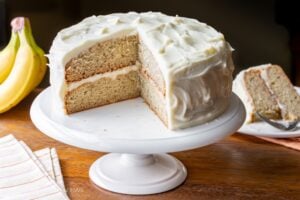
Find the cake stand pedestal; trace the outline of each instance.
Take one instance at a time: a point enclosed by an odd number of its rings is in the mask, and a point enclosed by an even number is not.
[[[129,100],[66,116],[61,113],[55,112],[51,106],[51,88],[47,88],[34,100],[30,112],[31,119],[37,128],[45,134],[57,140],[67,144],[86,149],[104,152],[112,152],[103,156],[94,162],[90,168],[89,175],[92,181],[97,185],[107,190],[118,193],[140,195],[160,193],[174,188],[181,184],[186,179],[187,173],[186,169],[182,163],[173,156],[166,154],[168,152],[175,152],[197,148],[211,144],[235,132],[243,124],[245,117],[245,110],[243,104],[236,95],[232,94],[230,105],[226,111],[219,117],[205,124],[177,131],[171,131],[166,128],[153,112],[151,112],[141,98]]]
[[[187,173],[183,164],[175,158],[167,154],[146,154],[142,155],[134,154],[124,154],[110,153],[97,160],[90,168],[90,177],[94,183],[108,190],[115,192],[129,194],[150,194],[163,192],[172,189],[179,185],[185,180]]]

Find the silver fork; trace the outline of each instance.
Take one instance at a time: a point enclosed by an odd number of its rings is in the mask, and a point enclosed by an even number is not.
[[[270,125],[281,130],[288,131],[292,131],[297,128],[297,126],[299,122],[299,120],[297,121],[288,122],[288,124],[286,125],[279,122],[276,122],[265,117],[258,112],[256,112],[256,115],[263,121],[264,121]]]

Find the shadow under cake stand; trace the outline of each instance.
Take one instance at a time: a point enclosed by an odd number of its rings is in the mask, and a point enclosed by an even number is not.
[[[187,173],[186,169],[182,163],[174,157],[165,153],[184,151],[208,145],[218,141],[239,129],[243,123],[245,118],[245,110],[243,105],[239,98],[234,94],[232,95],[229,107],[221,116],[205,124],[177,131],[169,131],[153,112],[152,113],[141,98],[124,101],[77,113],[67,116],[54,114],[51,99],[51,88],[49,87],[37,96],[31,107],[30,114],[32,121],[39,130],[50,137],[67,144],[86,149],[110,153],[103,156],[94,162],[90,168],[89,175],[92,181],[97,185],[107,190],[118,193],[139,195],[160,193],[174,188],[181,184],[186,179]]]

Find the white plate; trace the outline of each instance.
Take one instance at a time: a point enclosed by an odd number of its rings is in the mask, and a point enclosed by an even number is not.
[[[300,123],[299,123],[297,128],[293,131],[283,131],[275,128],[265,122],[254,122],[256,123],[247,124],[243,124],[243,125],[238,131],[239,133],[256,136],[265,137],[280,138],[284,138],[299,137],[300,135]],[[300,95],[300,87],[295,87],[295,88]]]

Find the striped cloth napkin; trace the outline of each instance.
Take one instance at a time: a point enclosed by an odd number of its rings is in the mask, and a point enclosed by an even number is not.
[[[66,192],[57,154],[55,148],[47,148],[32,152],[30,148],[22,141],[18,141],[13,135],[8,135],[0,138],[0,200],[19,200],[36,199],[59,200],[65,200],[69,199]]]

